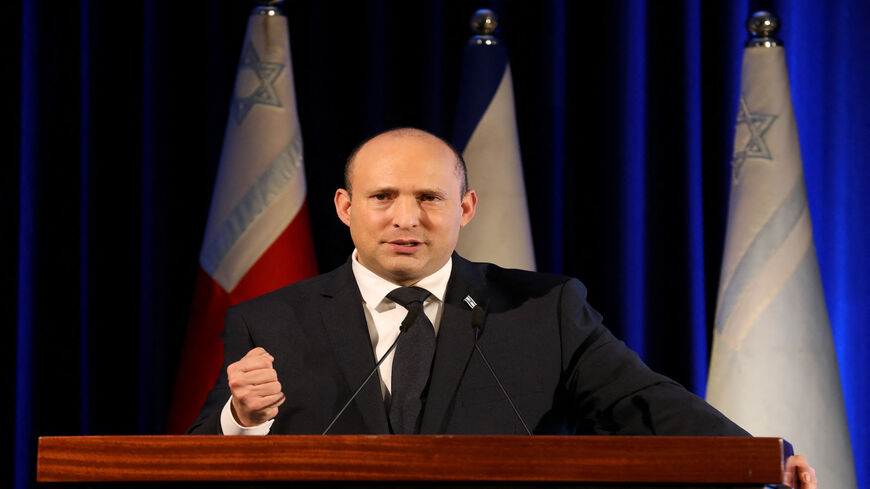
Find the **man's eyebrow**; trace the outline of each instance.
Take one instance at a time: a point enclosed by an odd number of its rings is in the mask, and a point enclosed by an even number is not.
[[[443,196],[447,194],[443,189],[439,188],[423,188],[421,189],[414,190],[414,195],[436,195]],[[374,195],[382,193],[396,193],[400,191],[395,187],[387,186],[382,187],[378,187],[371,189],[366,193],[369,195]]]
[[[420,189],[414,192],[417,194],[428,194],[445,195],[446,193],[445,191],[439,188],[423,188],[425,189]]]
[[[367,192],[370,196],[371,195],[382,193],[393,193],[397,191],[395,187],[392,187],[386,186],[384,187],[379,187],[371,189]]]

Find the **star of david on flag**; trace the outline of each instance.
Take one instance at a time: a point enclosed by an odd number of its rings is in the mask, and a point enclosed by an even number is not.
[[[735,181],[739,178],[740,171],[747,158],[754,158],[770,160],[772,155],[764,138],[777,116],[751,111],[744,96],[741,94],[735,130],[735,152],[732,159],[733,177]],[[741,142],[745,140],[745,144]]]
[[[255,47],[251,42],[246,42],[239,65],[232,105],[233,116],[238,124],[241,124],[252,107],[257,104],[281,107],[281,103],[275,89],[274,84],[284,68],[284,63],[273,63],[261,61]]]

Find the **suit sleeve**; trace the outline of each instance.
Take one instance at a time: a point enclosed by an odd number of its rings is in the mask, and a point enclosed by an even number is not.
[[[224,360],[216,382],[196,420],[188,430],[187,434],[223,434],[220,421],[221,410],[231,396],[227,379],[227,367],[241,358],[254,347],[253,342],[243,315],[236,306],[228,310],[225,317],[225,328],[221,336],[224,343]]]
[[[691,393],[674,381],[649,369],[632,350],[612,335],[602,322],[602,316],[586,302],[586,289],[578,280],[572,279],[564,284],[562,291],[560,321],[565,392],[576,415],[577,432],[583,434],[646,435],[749,436],[746,432],[699,397]]]

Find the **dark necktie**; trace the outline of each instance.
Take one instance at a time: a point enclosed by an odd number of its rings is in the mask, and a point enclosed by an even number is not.
[[[431,294],[424,289],[417,287],[400,287],[390,292],[386,297],[409,310],[408,314],[417,313],[417,317],[403,334],[396,347],[392,367],[391,396],[389,414],[390,422],[393,432],[397,434],[413,434],[419,431],[418,424],[424,401],[423,396],[429,377],[435,350],[435,337],[433,325],[422,310],[424,300]]]

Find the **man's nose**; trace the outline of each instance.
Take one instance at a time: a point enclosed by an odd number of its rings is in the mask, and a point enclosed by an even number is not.
[[[419,223],[421,210],[416,198],[398,198],[393,206],[393,226],[399,228],[407,228],[416,227]]]

